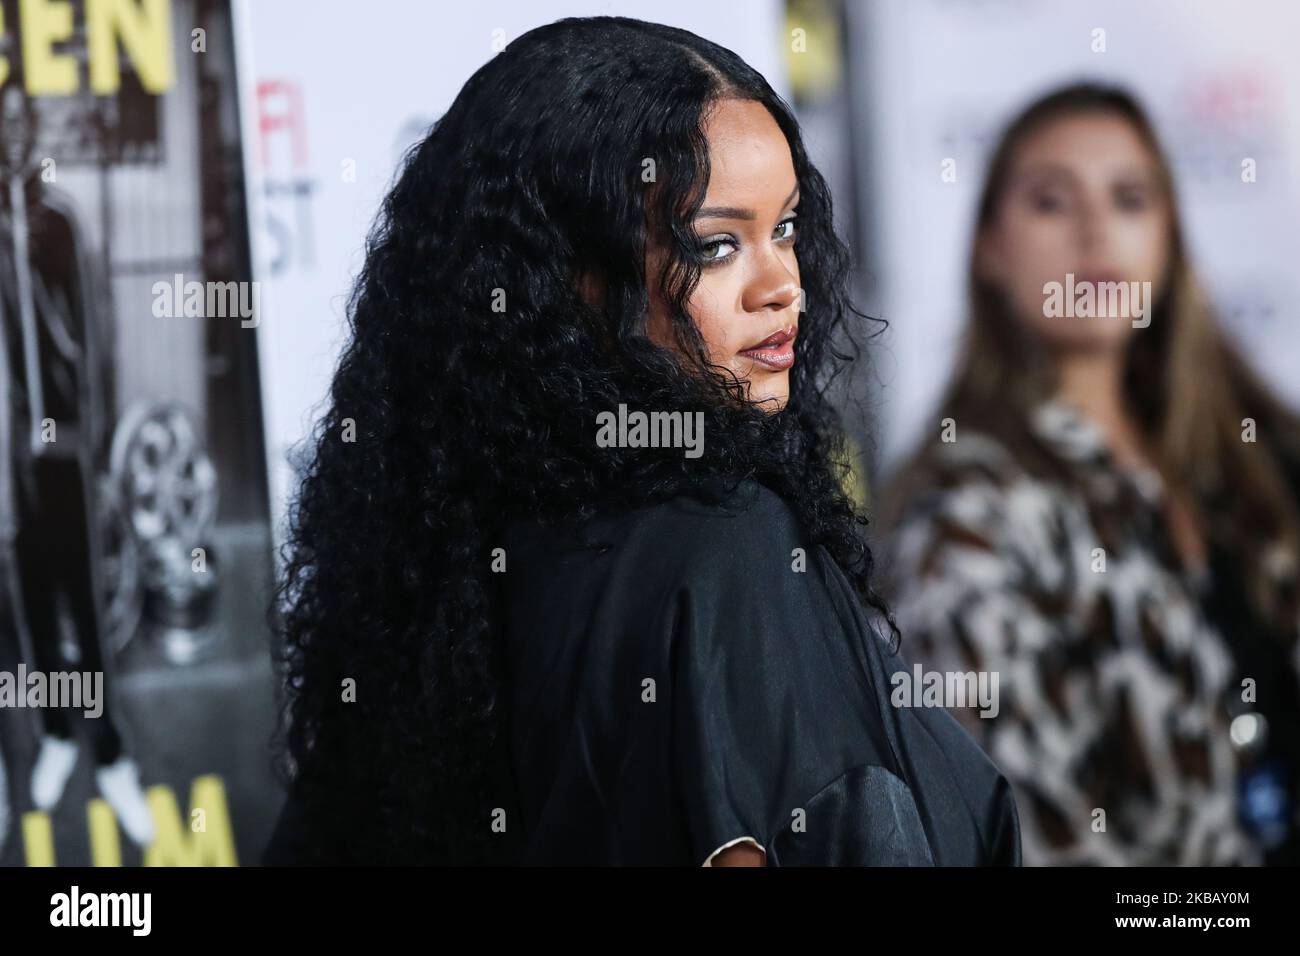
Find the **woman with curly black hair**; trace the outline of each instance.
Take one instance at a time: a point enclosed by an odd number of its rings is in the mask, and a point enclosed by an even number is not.
[[[1016,808],[1002,776],[946,712],[890,706],[886,613],[871,591],[862,519],[842,489],[843,444],[825,391],[848,359],[847,252],[832,232],[831,200],[785,103],[737,55],[680,29],[620,18],[564,19],[524,34],[474,74],[425,139],[412,150],[382,209],[350,307],[351,329],[292,517],[289,560],[276,597],[286,642],[289,799],[264,858],[266,863],[899,864],[1019,862]]]

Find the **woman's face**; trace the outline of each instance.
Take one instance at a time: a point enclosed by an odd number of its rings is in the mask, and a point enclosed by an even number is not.
[[[795,341],[800,315],[799,268],[795,253],[795,208],[799,199],[796,175],[786,138],[765,107],[755,101],[722,100],[707,119],[704,130],[708,142],[711,173],[704,202],[693,224],[706,265],[686,307],[705,342],[711,363],[730,369],[740,380],[748,382],[748,397],[774,412],[785,406],[789,396],[789,370],[795,360]],[[676,348],[669,310],[656,281],[667,255],[662,241],[647,250],[647,274],[651,290],[648,327],[651,338],[665,347]]]
[[[1061,117],[1034,133],[1016,150],[1003,196],[992,221],[978,236],[977,266],[983,278],[1002,288],[1019,320],[1056,350],[1121,350],[1131,334],[1142,329],[1159,294],[1170,255],[1171,207],[1156,159],[1132,125],[1118,116],[1098,113]],[[1127,281],[1130,295],[1127,310],[1114,295],[1094,297],[1092,316],[1080,293],[1086,281],[1096,291]],[[1044,286],[1057,282],[1060,295],[1053,301]],[[1146,317],[1138,315],[1141,301],[1130,294],[1145,295]]]

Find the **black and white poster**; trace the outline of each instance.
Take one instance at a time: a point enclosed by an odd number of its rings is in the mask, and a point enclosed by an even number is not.
[[[3,123],[0,182],[0,599],[0,858],[5,865],[237,865],[254,855],[276,797],[266,754],[275,713],[265,611],[271,558],[256,346],[258,288],[251,282],[231,9],[219,0],[40,3],[4,0],[0,70]]]

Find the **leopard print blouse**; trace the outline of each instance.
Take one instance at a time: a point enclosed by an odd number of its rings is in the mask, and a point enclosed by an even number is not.
[[[1229,738],[1226,703],[1234,676],[1231,655],[1197,600],[1200,583],[1175,558],[1164,531],[1161,481],[1154,472],[1127,472],[1113,465],[1098,426],[1055,399],[1034,409],[1029,426],[1081,478],[1077,486],[1031,477],[993,437],[967,431],[937,451],[937,481],[913,493],[885,548],[884,564],[906,658],[933,671],[997,671],[1001,694],[997,716],[981,717],[973,707],[953,710],[1014,785],[1021,818],[1026,865],[1254,865],[1261,854],[1235,817],[1236,754]]]

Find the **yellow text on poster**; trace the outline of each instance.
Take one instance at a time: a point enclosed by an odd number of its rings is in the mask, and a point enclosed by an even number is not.
[[[171,34],[171,0],[83,0],[90,90],[97,95],[115,94],[122,87],[118,54],[120,46],[147,92],[160,95],[174,84],[174,64]],[[77,92],[79,79],[76,54],[57,48],[74,39],[74,4],[69,0],[18,0],[18,24],[5,23],[0,10],[0,36],[17,30],[23,66],[23,87],[29,96],[69,95]],[[9,57],[0,56],[0,84],[8,79],[12,66]]]
[[[151,786],[146,794],[156,829],[155,840],[144,850],[144,866],[238,866],[224,787],[220,776],[210,774],[196,778],[191,787],[189,825],[184,824],[173,790],[165,785]],[[92,862],[98,867],[121,867],[121,845],[116,821],[111,810],[103,800],[95,798],[86,805]],[[52,827],[48,813],[32,810],[24,815],[22,829],[28,866],[56,866]]]

